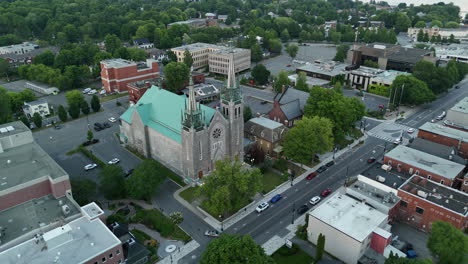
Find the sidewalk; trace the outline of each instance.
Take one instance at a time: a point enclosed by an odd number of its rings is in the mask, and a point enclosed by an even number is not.
[[[282,193],[294,186],[294,184],[299,182],[306,178],[308,175],[327,163],[333,160],[332,152],[328,157],[325,155],[323,160],[313,168],[310,168],[304,165],[303,166],[306,170],[304,173],[296,177],[293,181],[293,186],[291,186],[291,182],[287,181],[277,187],[259,199],[257,199],[245,207],[241,209],[236,213],[222,222],[218,221],[213,217],[202,212],[197,208],[180,197],[179,193],[189,187],[183,188],[174,193],[174,198],[191,211],[205,221],[205,222],[216,230],[227,229],[241,220],[246,216],[254,212],[257,205],[264,202],[268,202],[275,194]],[[355,141],[347,147],[335,153],[335,160],[349,151],[359,144],[359,142],[364,140],[368,137],[366,133],[365,135]]]

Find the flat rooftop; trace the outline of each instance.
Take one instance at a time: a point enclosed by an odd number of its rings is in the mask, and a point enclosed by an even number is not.
[[[135,62],[119,58],[115,58],[117,59],[110,59],[102,61],[100,62],[102,63],[108,68],[118,68],[132,66],[138,65]]]
[[[225,47],[212,44],[204,43],[202,43],[198,42],[200,43],[195,43],[178,47],[174,48],[172,48],[172,50],[181,51],[189,50],[190,51],[196,51],[198,50],[210,48],[215,49],[224,49]]]
[[[361,66],[357,69],[353,70],[351,70],[352,75],[353,74],[365,76],[374,76],[376,75],[384,72],[384,70],[370,67]]]
[[[393,170],[387,171],[382,168],[382,163],[376,162],[361,173],[361,175],[373,180],[380,182],[380,183],[397,190],[410,176],[406,174],[398,172],[399,171]]]
[[[449,110],[459,112],[464,114],[468,114],[468,97],[465,97],[456,104]]]
[[[37,143],[33,142],[5,150],[3,153],[0,153],[0,193],[21,184],[24,184],[31,181],[44,178],[44,180],[48,178],[55,179],[62,177],[68,177],[68,175]]]
[[[468,217],[468,194],[441,184],[432,181],[427,179],[420,176],[414,175],[409,179],[398,190],[404,192],[409,193],[421,199],[428,201],[441,207],[445,208],[463,216]]]
[[[323,62],[319,63],[309,63],[303,66],[297,68],[297,70],[302,71],[316,73],[322,74],[330,76],[335,76],[343,74],[345,74],[345,69],[347,65],[347,64],[331,62]]]
[[[403,145],[399,145],[387,153],[385,156],[405,163],[411,165],[415,167],[415,172],[419,168],[431,173],[439,175],[449,179],[454,179],[464,170],[465,166],[458,163],[435,156]]]
[[[418,130],[422,130],[435,134],[463,141],[464,142],[468,142],[468,132],[441,125],[436,123],[427,122],[418,128],[420,129]]]
[[[0,140],[11,136],[25,132],[30,131],[30,130],[23,122],[19,121],[3,124],[0,125]],[[2,146],[3,149],[6,146]]]
[[[55,263],[84,263],[88,261],[92,258],[114,247],[118,246],[121,242],[99,219],[90,220],[85,217],[81,217],[71,222],[44,234],[42,238],[49,238],[61,241],[53,241],[53,248],[42,239],[36,244],[34,238],[1,253],[2,264],[10,264],[25,263],[32,264]]]
[[[257,117],[249,120],[249,122],[251,122],[261,126],[272,130],[283,126],[282,124],[267,118],[263,117]]]
[[[248,49],[238,48],[231,48],[219,46],[220,49],[216,51],[215,51],[211,54],[215,54],[224,55],[233,54],[245,52],[249,52],[249,50]]]
[[[0,220],[1,246],[11,241],[35,230],[38,230],[37,234],[44,231],[38,228],[44,228],[54,223],[58,224],[59,219],[64,219],[80,215],[80,209],[73,204],[67,197],[54,198],[51,194],[43,197],[29,201],[7,209],[0,212]],[[67,205],[71,211],[65,216],[62,211],[62,205]]]
[[[373,80],[385,83],[389,83],[393,82],[396,78],[397,77],[401,75],[410,75],[410,73],[393,70],[388,70],[381,72],[374,76],[373,79]]]
[[[310,216],[314,217],[326,224],[334,228],[360,242],[361,242],[365,239],[381,225],[387,220],[387,215],[367,205],[337,191],[329,198],[320,203],[315,209],[310,212]]]
[[[330,81],[321,79],[308,76],[306,76],[306,83],[310,86],[322,86],[327,84],[331,82]],[[293,75],[289,75],[288,77],[291,81],[296,82],[298,78],[298,74],[291,74]]]
[[[376,203],[389,209],[390,209],[400,201],[400,198],[396,194],[396,192],[388,192],[384,190],[380,189],[375,186],[360,180],[359,180],[347,188],[347,192],[352,191],[347,194],[352,194],[354,193],[359,194],[360,197],[365,197],[366,204],[367,202],[368,204],[371,200]],[[358,180],[359,179],[360,176],[358,176]]]
[[[406,146],[432,155],[464,165],[468,162],[463,158],[457,154],[456,148],[452,146],[448,146],[444,145],[421,138],[415,138],[411,143]]]

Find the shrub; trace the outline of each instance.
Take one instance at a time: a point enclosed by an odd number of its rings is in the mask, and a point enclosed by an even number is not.
[[[279,249],[278,248],[278,253],[283,256],[290,256],[296,254],[299,250],[299,246],[297,244],[293,244],[291,248],[289,248],[286,246],[284,246]]]
[[[287,171],[288,167],[287,166],[287,161],[283,159],[279,159],[274,162],[273,167],[274,168],[282,172],[283,172]]]

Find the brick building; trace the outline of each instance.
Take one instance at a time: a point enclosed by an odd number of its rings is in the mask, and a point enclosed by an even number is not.
[[[414,175],[409,179],[398,190],[398,195],[401,199],[399,210],[399,220],[409,224],[425,231],[430,231],[432,223],[439,220],[447,222],[459,229],[463,229],[468,227],[468,208],[466,203],[468,200],[467,194],[438,183],[428,180],[418,175]]]
[[[447,110],[446,119],[444,122],[445,125],[454,128],[468,132],[468,97],[465,97],[456,104],[451,108]]]
[[[161,78],[151,78],[153,79],[148,79],[140,81],[129,83],[128,82],[127,87],[129,95],[129,101],[132,103],[136,104],[138,101],[144,94],[152,85],[158,86],[162,86],[162,82]]]
[[[256,142],[258,146],[262,149],[265,154],[271,155],[275,153],[278,154],[281,152],[282,148],[279,144],[283,137],[287,132],[287,128],[282,124],[269,119],[264,117],[256,117],[258,118],[253,118],[246,122],[244,126],[244,137]]]
[[[146,62],[134,62],[122,59],[111,59],[107,60],[101,61],[101,74],[102,84],[107,93],[120,92],[126,92],[128,83],[159,77],[159,66],[156,60],[151,59],[147,59]]]
[[[281,93],[276,94],[273,99],[273,105],[272,109],[268,112],[268,116],[270,119],[285,125],[285,126],[289,128],[293,126],[295,121],[302,119],[303,114],[303,110],[309,96],[309,93],[291,88],[284,88]]]
[[[468,160],[468,132],[446,126],[444,126],[434,123],[427,122],[419,128],[417,137],[421,138],[438,143],[444,145],[454,147],[457,149],[459,155]]]
[[[465,166],[461,164],[448,160],[411,148],[402,145],[401,144],[387,153],[384,158],[384,164],[390,165],[398,171],[403,171],[411,175],[418,175],[447,186],[456,188],[460,179],[463,179]]]

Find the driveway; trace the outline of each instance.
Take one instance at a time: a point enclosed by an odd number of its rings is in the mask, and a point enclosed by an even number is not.
[[[426,246],[429,234],[416,229],[406,224],[400,223],[394,223],[391,230],[394,236],[398,236],[400,240],[411,243],[419,258],[432,258],[431,254],[429,250]]]

